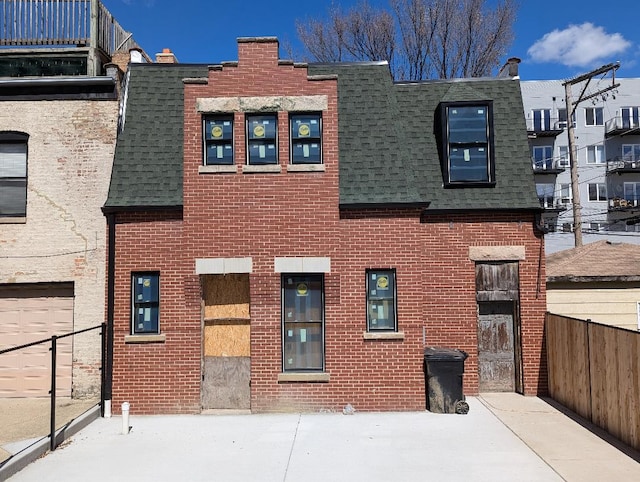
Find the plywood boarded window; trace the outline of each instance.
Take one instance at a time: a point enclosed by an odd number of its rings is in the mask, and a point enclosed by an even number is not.
[[[204,311],[204,356],[250,356],[250,307],[249,274],[229,274],[227,275],[208,275],[202,276]]]

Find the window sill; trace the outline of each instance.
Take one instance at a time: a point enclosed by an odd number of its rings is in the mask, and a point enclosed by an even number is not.
[[[281,173],[281,165],[242,165],[242,173]]]
[[[325,172],[325,164],[288,164],[287,167],[287,172]]]
[[[0,217],[0,224],[26,224],[28,218],[24,217]]]
[[[300,372],[296,373],[278,373],[278,383],[291,382],[329,382],[330,378],[329,373],[304,373]]]
[[[156,343],[165,343],[166,339],[166,334],[157,334],[155,335],[126,335],[124,340],[126,344],[133,344]]]
[[[365,332],[362,337],[366,340],[404,340],[404,332]]]
[[[206,174],[227,173],[237,173],[237,165],[201,165],[198,170],[199,174]]]

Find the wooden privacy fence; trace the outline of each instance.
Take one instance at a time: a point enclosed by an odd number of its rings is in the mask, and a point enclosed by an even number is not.
[[[0,45],[9,46],[74,45],[85,45],[100,49],[110,57],[116,50],[137,47],[130,34],[123,29],[99,0],[0,0]]]
[[[549,390],[552,398],[635,449],[640,450],[640,333],[619,328],[553,314],[547,312],[545,325],[549,376]]]

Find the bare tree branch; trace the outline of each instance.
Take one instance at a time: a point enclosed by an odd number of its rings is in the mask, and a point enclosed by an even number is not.
[[[513,39],[513,26],[517,9],[516,0],[499,0],[492,9],[485,0],[390,0],[390,8],[386,10],[373,7],[365,0],[346,12],[334,5],[329,9],[327,21],[309,20],[297,23],[298,37],[313,60],[324,62],[360,60],[388,60],[395,79],[420,80],[434,77],[441,78],[486,76],[499,67],[502,58]]]

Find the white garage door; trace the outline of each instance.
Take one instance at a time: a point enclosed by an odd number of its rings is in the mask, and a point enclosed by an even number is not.
[[[71,332],[73,331],[73,286],[69,284],[57,284],[53,285],[0,285],[0,350]],[[0,397],[49,397],[51,378],[51,342],[0,355]],[[57,358],[56,396],[71,396],[72,352],[72,337],[67,337],[57,341]]]

